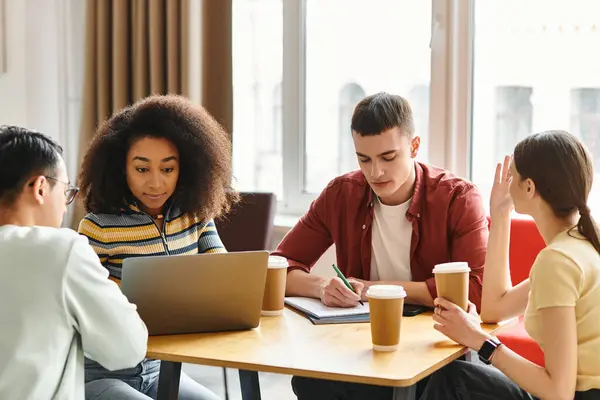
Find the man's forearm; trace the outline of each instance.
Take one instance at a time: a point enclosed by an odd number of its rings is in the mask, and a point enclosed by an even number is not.
[[[363,291],[363,297],[366,301],[366,292],[369,287],[373,285],[399,285],[403,287],[407,293],[405,300],[406,303],[423,305],[433,307],[433,299],[430,294],[425,282],[399,281],[363,281],[365,287]]]
[[[294,270],[287,273],[286,296],[294,296],[305,297],[320,298],[321,288],[326,279],[317,275],[311,274],[301,270]]]

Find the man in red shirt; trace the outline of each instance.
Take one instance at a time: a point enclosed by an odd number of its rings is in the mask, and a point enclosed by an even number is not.
[[[412,111],[407,101],[401,96],[379,93],[363,99],[356,107],[350,125],[360,169],[335,178],[311,205],[309,210],[281,242],[274,254],[285,257],[289,264],[286,295],[319,298],[328,306],[353,307],[361,298],[365,300],[366,289],[373,284],[401,284],[407,292],[406,302],[431,306],[436,295],[435,281],[432,271],[436,264],[453,261],[466,261],[471,269],[470,276],[469,299],[480,308],[483,268],[488,236],[487,220],[482,198],[477,187],[445,170],[415,161],[420,145],[420,138],[415,135]],[[372,390],[385,390],[390,388],[363,387],[341,390],[349,385],[294,377],[293,386],[299,399],[351,399],[366,395],[378,397]],[[350,291],[339,278],[326,278],[308,273],[314,264],[332,244],[336,245],[337,265],[358,293]]]

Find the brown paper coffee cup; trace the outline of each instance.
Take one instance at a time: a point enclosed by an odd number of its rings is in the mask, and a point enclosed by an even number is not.
[[[435,278],[437,290],[437,295],[457,305],[466,311],[468,307],[469,277],[470,268],[466,262],[453,262],[436,265],[433,271]]]
[[[286,258],[275,256],[269,256],[268,267],[262,306],[261,315],[266,316],[277,316],[283,314],[285,295],[287,272],[288,264]]]
[[[406,295],[404,288],[398,285],[373,285],[367,291],[367,295],[370,311],[370,320],[373,349],[376,351],[392,351],[397,350],[400,340],[400,335],[404,302]]]

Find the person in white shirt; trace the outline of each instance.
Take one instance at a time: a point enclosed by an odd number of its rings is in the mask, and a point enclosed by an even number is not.
[[[131,367],[139,363],[146,354],[148,333],[133,304],[129,303],[116,284],[108,279],[108,272],[101,264],[86,238],[69,229],[59,229],[68,204],[75,198],[78,189],[69,184],[61,147],[47,136],[15,126],[0,126],[0,277],[0,399],[38,400],[45,399],[84,399],[84,354],[110,370]]]

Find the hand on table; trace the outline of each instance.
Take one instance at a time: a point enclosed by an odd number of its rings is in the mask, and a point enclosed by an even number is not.
[[[361,299],[361,295],[364,287],[363,283],[353,278],[349,278],[348,281],[357,293],[352,292],[349,288],[347,288],[341,279],[336,277],[324,282],[321,287],[320,298],[324,305],[331,307],[342,307],[347,308],[356,306]]]

